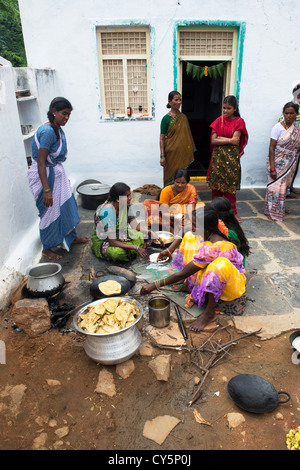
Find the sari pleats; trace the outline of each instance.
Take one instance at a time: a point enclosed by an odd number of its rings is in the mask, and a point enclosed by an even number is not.
[[[192,136],[187,117],[180,112],[176,117],[172,119],[169,125],[165,140],[165,152],[166,164],[164,168],[164,184],[165,186],[171,182],[176,170],[182,168],[186,169],[194,160],[195,144]]]
[[[76,237],[76,227],[80,221],[77,205],[72,190],[71,186],[64,169],[62,163],[66,158],[66,145],[60,145],[56,154],[49,154],[46,164],[47,179],[53,196],[53,205],[47,208],[43,204],[43,187],[39,175],[37,161],[33,159],[32,164],[28,172],[28,177],[29,185],[34,197],[39,213],[40,221],[39,225],[40,233],[40,237],[44,250],[49,249],[64,243],[65,248],[69,251],[72,243]],[[39,143],[35,134],[35,140],[39,149]]]
[[[286,193],[292,182],[297,166],[299,156],[297,150],[300,145],[300,130],[299,123],[294,123],[290,127],[278,141],[275,150],[275,168],[278,175],[274,181],[270,175],[270,168],[269,157],[267,160],[267,168],[268,178],[266,192],[264,212],[267,215],[273,220],[281,221],[284,219],[285,209]]]

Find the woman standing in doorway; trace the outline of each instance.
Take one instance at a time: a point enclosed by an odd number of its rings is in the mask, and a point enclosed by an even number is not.
[[[68,121],[72,111],[72,107],[69,101],[62,97],[56,97],[50,104],[48,114],[48,121],[37,129],[32,142],[32,164],[28,172],[29,184],[39,211],[40,223],[40,237],[43,247],[42,255],[49,259],[54,260],[63,257],[51,249],[63,243],[68,252],[73,243],[85,243],[90,239],[77,237],[76,227],[80,221],[77,206],[70,183],[67,177],[62,163],[67,159],[67,144],[64,132],[62,128]]]
[[[240,189],[241,171],[240,158],[243,154],[248,141],[248,134],[244,120],[240,117],[237,100],[235,96],[230,95],[225,98],[223,104],[223,114],[210,125],[211,129],[211,143],[212,155],[207,177],[209,186],[212,191],[212,199],[224,196],[230,200],[233,213],[239,222],[242,220],[237,216],[236,199],[236,191]]]
[[[164,186],[168,185],[172,181],[174,173],[181,168],[185,169],[193,162],[196,149],[187,118],[184,114],[179,111],[182,103],[182,99],[181,94],[177,91],[171,91],[168,96],[168,101],[167,108],[170,108],[169,113],[162,118],[160,129],[160,164],[164,169]]]

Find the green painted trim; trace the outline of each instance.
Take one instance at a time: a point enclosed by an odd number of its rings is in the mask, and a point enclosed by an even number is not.
[[[178,58],[178,49],[177,45],[178,37],[178,27],[193,27],[198,28],[202,26],[207,27],[221,27],[228,28],[233,27],[238,29],[237,43],[236,60],[235,80],[234,87],[234,93],[237,98],[239,97],[242,71],[243,54],[246,29],[246,22],[218,20],[207,20],[191,21],[186,20],[182,21],[178,21],[174,23],[173,32],[173,52],[174,62],[173,66],[174,74],[174,90],[176,90],[178,85],[178,72],[177,68]]]

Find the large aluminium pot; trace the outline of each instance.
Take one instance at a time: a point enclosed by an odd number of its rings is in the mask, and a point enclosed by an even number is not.
[[[97,300],[81,308],[74,316],[74,325],[77,331],[85,335],[84,349],[87,355],[93,360],[105,365],[111,365],[121,363],[131,358],[138,350],[142,341],[142,337],[136,325],[142,318],[144,310],[142,304],[131,297],[117,297],[116,298],[133,303],[139,310],[139,315],[135,321],[129,326],[118,331],[103,334],[89,333],[79,327],[77,321],[79,315],[85,311],[87,307],[95,305],[99,303],[105,302],[107,298]]]
[[[98,182],[94,182],[92,183],[81,184],[77,187],[77,191],[81,196],[81,206],[86,209],[91,210],[96,210],[99,205],[105,202],[108,196],[110,189],[109,185]]]
[[[65,282],[64,278],[62,274],[62,268],[60,264],[56,263],[41,263],[36,265],[35,265],[28,268],[26,273],[28,277],[26,287],[29,294],[35,297],[49,297],[59,292],[62,288]]]

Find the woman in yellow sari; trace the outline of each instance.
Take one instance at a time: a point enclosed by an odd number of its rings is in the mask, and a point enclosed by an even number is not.
[[[243,257],[238,251],[236,246],[228,240],[229,239],[218,230],[218,214],[209,207],[205,206],[204,211],[204,239],[196,253],[193,255],[193,259],[184,266],[182,270],[175,273],[164,279],[158,280],[153,283],[143,285],[141,291],[141,295],[146,295],[151,293],[154,289],[158,289],[166,285],[172,285],[182,281],[186,280],[190,295],[188,300],[191,304],[195,303],[199,307],[205,306],[203,313],[193,322],[188,327],[190,330],[198,332],[205,328],[205,326],[216,318],[216,305],[219,300],[228,301],[232,301],[241,297],[245,293],[246,279],[245,274],[245,269],[243,265]],[[195,221],[198,215],[196,214]]]
[[[195,208],[197,203],[197,195],[196,188],[189,183],[190,178],[186,169],[178,169],[174,175],[172,184],[165,187],[161,192],[158,201],[146,199],[143,203],[147,211],[147,216],[148,226],[155,226],[168,229],[172,228],[174,225],[174,218],[177,218],[180,222],[180,226],[183,222],[184,215],[188,216],[189,211],[190,215]],[[164,207],[159,207],[159,205],[164,205]],[[187,212],[185,206],[188,205]],[[168,209],[164,210],[167,205]]]
[[[164,184],[165,186],[170,183],[176,170],[180,168],[187,168],[194,160],[194,153],[196,150],[194,142],[187,117],[179,111],[182,103],[182,99],[180,93],[176,91],[169,92],[167,108],[170,108],[170,112],[164,116],[161,122],[160,147],[160,164],[164,169]]]

